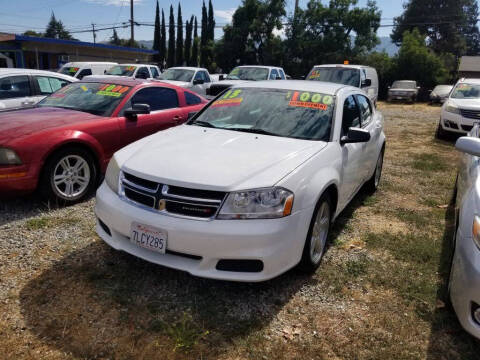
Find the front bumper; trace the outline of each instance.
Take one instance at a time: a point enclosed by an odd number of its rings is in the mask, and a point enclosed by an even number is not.
[[[388,95],[388,99],[389,101],[400,100],[398,101],[411,100],[415,97],[415,94],[413,93],[405,93],[401,94],[389,93]]]
[[[441,118],[440,123],[443,129],[443,130],[456,133],[463,134],[470,132],[473,127],[475,120],[462,117],[462,115],[448,112],[442,110]]]
[[[480,324],[475,321],[472,316],[472,304],[480,305],[480,251],[476,246],[470,236],[463,236],[460,226],[457,232],[455,256],[453,260],[450,288],[450,295],[453,306],[459,320],[464,329],[474,336],[480,339]]]
[[[12,197],[18,195],[32,193],[35,189],[38,182],[38,177],[34,166],[21,165],[21,166],[0,167],[0,197]]]
[[[140,208],[123,200],[104,183],[97,191],[97,201],[95,210],[97,218],[97,231],[101,238],[112,247],[126,252],[153,263],[188,272],[196,276],[216,279],[251,282],[265,281],[277,276],[293,267],[300,261],[312,214],[314,208],[298,211],[287,217],[279,219],[251,220],[222,220],[204,221],[173,217]],[[137,222],[162,229],[168,233],[167,248],[168,253],[164,255],[139,247],[129,241],[131,222]],[[259,272],[241,272],[217,270],[217,262],[221,260],[259,260],[263,262],[263,269]],[[111,236],[103,228],[98,219],[110,229]]]

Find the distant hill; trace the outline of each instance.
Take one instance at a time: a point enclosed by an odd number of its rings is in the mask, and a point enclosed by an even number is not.
[[[392,41],[390,37],[379,37],[380,43],[374,50],[380,52],[385,51],[389,56],[393,56],[397,54],[399,49],[399,47],[395,45]]]

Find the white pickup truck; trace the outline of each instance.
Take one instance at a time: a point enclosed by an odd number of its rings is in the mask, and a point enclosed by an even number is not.
[[[197,93],[202,95],[206,95],[207,90],[211,85],[213,81],[207,69],[203,68],[193,67],[173,67],[166,70],[160,75],[159,79],[165,82],[185,88],[187,88]]]

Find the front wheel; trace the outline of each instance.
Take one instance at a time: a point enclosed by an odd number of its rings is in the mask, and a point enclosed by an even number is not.
[[[97,175],[97,171],[92,157],[86,150],[79,148],[67,148],[55,153],[46,163],[42,176],[40,187],[41,193],[46,197],[62,205],[74,203],[84,199],[95,187]]]
[[[324,194],[318,202],[312,217],[301,260],[298,267],[301,271],[308,273],[314,273],[319,266],[323,257],[330,230],[333,210],[331,201],[328,195]]]

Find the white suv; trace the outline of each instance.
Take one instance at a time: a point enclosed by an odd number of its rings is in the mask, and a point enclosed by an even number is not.
[[[385,138],[383,131],[383,117],[360,89],[344,85],[302,81],[265,81],[245,83],[234,87],[208,105],[188,123],[145,138],[115,153],[108,166],[104,182],[97,192],[96,213],[98,235],[114,249],[125,251],[148,261],[208,278],[242,281],[263,281],[275,277],[298,264],[303,271],[313,272],[318,268],[324,252],[331,224],[366,182],[372,191],[378,186],[382,169]]]
[[[471,130],[475,122],[480,121],[480,79],[461,79],[455,86],[451,92],[447,100],[442,107],[440,121],[437,130],[437,137],[441,138],[448,133],[453,133],[466,134]]]

